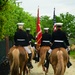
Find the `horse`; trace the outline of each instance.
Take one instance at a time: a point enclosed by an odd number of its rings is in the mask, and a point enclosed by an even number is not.
[[[54,49],[53,49],[50,55],[50,63],[52,66],[54,71],[54,75],[64,75],[68,61],[68,56],[69,58],[67,51],[63,48],[56,48]]]
[[[47,51],[51,48],[48,46],[43,46],[39,48],[39,46],[37,46],[39,50],[39,54],[40,60],[38,64],[38,67],[42,65],[43,70],[45,73],[45,75],[48,73],[48,69],[45,69],[44,65],[45,63],[46,55]]]
[[[11,47],[8,53],[8,57],[10,66],[10,75],[20,75],[18,74],[23,75],[21,74],[25,75],[25,71],[28,58],[28,57],[27,53],[23,47],[19,46],[14,46],[12,47]]]

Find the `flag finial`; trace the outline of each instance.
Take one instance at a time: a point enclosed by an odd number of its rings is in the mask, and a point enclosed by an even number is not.
[[[56,20],[55,11],[55,7],[54,9],[53,16],[53,26],[54,30],[53,28],[54,32],[56,29],[56,24],[55,26]]]

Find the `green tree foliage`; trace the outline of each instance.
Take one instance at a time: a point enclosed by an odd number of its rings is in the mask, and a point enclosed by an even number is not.
[[[4,9],[3,8],[6,4],[8,0],[0,0],[0,10]]]
[[[0,20],[1,18],[0,23],[0,28],[1,32],[0,37],[1,35],[0,39],[3,38],[8,35],[10,38],[13,38],[13,36],[15,32],[17,29],[17,23],[20,22],[24,22],[25,23],[24,25],[25,29],[26,27],[30,27],[32,29],[33,27],[33,31],[35,29],[34,24],[35,26],[35,18],[31,16],[32,15],[27,12],[23,11],[23,8],[18,7],[20,6],[15,6],[17,5],[13,2],[11,2],[9,1],[4,9],[0,12],[1,17]],[[32,30],[31,33],[33,34]]]
[[[16,5],[16,1],[15,3],[16,0],[7,0],[9,1],[6,0],[0,0],[0,8],[1,6],[0,15],[0,39],[2,39],[6,36],[9,36],[10,39],[12,39],[16,30],[17,30],[17,23],[20,22],[24,22],[24,30],[28,27],[32,28],[31,29],[31,34],[36,35],[36,21],[37,17],[33,17],[30,13],[29,15],[29,12],[26,12],[23,10],[24,9]],[[56,22],[63,22],[63,30],[66,31],[66,32],[70,38],[75,38],[75,16],[68,13],[64,14],[63,13],[59,15],[61,16],[56,16]],[[41,27],[43,32],[43,28],[45,27],[49,27],[49,32],[52,33],[53,29],[53,18],[52,20],[49,16],[45,15],[46,16],[41,16],[40,19]],[[2,5],[3,7],[4,8],[1,7]],[[5,1],[6,3],[3,2]]]
[[[64,14],[60,14],[60,19],[63,23],[63,30],[67,32],[65,33],[67,33],[69,38],[75,38],[75,16],[68,13]]]
[[[48,27],[49,29],[50,34],[51,33],[53,29],[53,22],[51,18],[50,20],[50,17],[46,15],[45,16],[41,16],[40,21],[41,19],[41,27],[43,31],[43,28]]]

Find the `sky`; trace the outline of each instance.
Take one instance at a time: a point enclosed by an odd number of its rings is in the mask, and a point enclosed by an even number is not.
[[[33,16],[37,16],[37,10],[39,5],[39,15],[41,16],[45,16],[46,15],[52,17],[53,17],[53,12],[55,7],[55,15],[59,16],[61,13],[66,14],[68,12],[73,15],[75,15],[75,0],[16,0],[22,2],[21,4],[20,2],[20,8],[21,6],[24,10],[25,11],[30,13],[28,14],[31,14]]]

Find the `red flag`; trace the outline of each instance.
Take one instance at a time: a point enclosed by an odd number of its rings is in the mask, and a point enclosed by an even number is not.
[[[41,44],[42,32],[40,24],[40,20],[39,13],[39,9],[38,7],[37,14],[37,22],[36,31],[37,35],[36,36],[36,40],[37,44]]]
[[[55,13],[55,9],[54,7],[53,18],[53,30],[56,31],[56,23],[55,25],[56,21]]]

